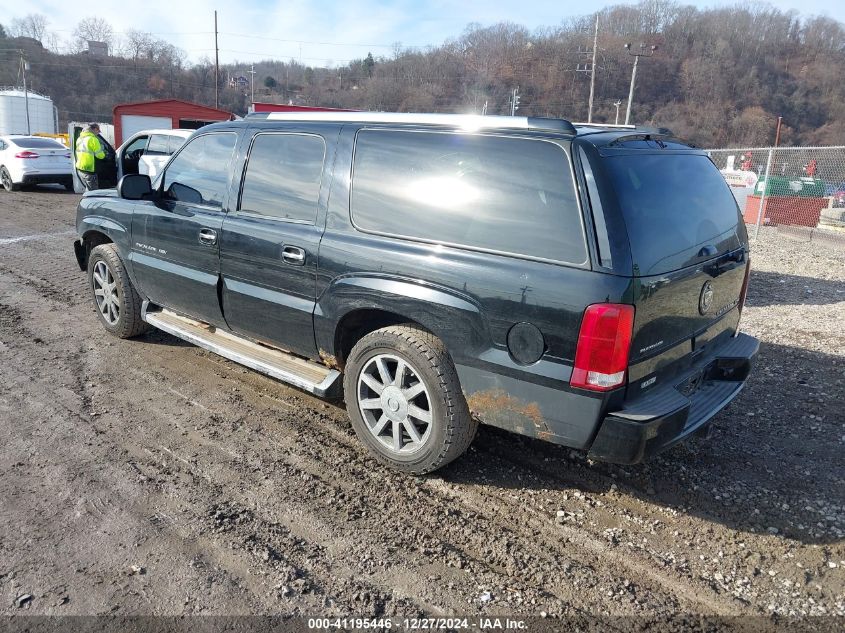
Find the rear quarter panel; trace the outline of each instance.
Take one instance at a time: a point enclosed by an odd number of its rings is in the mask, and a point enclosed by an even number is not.
[[[456,365],[469,405],[486,423],[572,446],[585,447],[591,439],[608,397],[571,389],[569,383],[580,324],[585,305],[605,301],[622,301],[630,292],[630,279],[581,268],[366,233],[357,230],[351,223],[349,206],[351,162],[355,130],[344,130],[339,148],[324,237],[320,246],[315,331],[319,349],[338,354],[334,348],[336,324],[351,310],[370,308],[388,310],[425,327],[444,341]],[[523,321],[538,327],[545,341],[545,352],[540,360],[527,366],[517,363],[508,351],[507,336],[512,326]]]

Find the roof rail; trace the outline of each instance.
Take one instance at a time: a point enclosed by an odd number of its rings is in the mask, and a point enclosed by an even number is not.
[[[468,114],[417,113],[371,112],[271,112],[265,117],[262,112],[247,116],[250,118],[264,118],[268,120],[314,122],[386,123],[406,124],[442,125],[459,127],[467,130],[488,129],[540,129],[572,134],[576,133],[574,126],[568,120],[534,117],[493,116]]]
[[[573,122],[573,126],[588,127],[608,128],[615,129],[636,129],[637,126],[632,124],[608,124],[604,123],[584,122]]]
[[[599,130],[603,129],[618,130],[629,130],[646,134],[669,136],[674,136],[673,130],[663,127],[657,127],[617,124],[591,123],[573,123],[573,125],[580,127],[595,128]]]

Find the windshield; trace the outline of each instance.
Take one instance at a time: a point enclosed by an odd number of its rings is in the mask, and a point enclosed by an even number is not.
[[[27,149],[66,149],[64,145],[50,138],[14,138],[9,139],[11,143],[19,147]]]
[[[607,156],[603,162],[611,178],[627,228],[636,274],[643,275],[661,274],[695,264],[738,247],[740,243],[737,233],[740,220],[736,202],[722,175],[706,156],[689,154],[638,154]]]

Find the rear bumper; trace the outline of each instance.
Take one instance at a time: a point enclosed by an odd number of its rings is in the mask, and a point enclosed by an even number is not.
[[[23,185],[48,184],[72,184],[73,180],[72,174],[68,172],[58,172],[56,173],[40,173],[34,174],[24,173],[20,182]]]
[[[759,347],[759,341],[751,336],[740,333],[718,349],[673,383],[649,391],[641,397],[626,404],[624,408],[607,415],[602,422],[588,454],[591,459],[622,464],[638,463],[699,431],[742,390]]]

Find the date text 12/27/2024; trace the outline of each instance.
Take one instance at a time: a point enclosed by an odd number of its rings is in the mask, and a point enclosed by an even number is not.
[[[401,619],[381,618],[308,618],[308,629],[317,631],[344,630],[360,631],[365,630],[446,630],[450,631],[459,630],[528,630],[528,626],[525,620],[502,617],[478,617],[474,618],[405,618]]]

